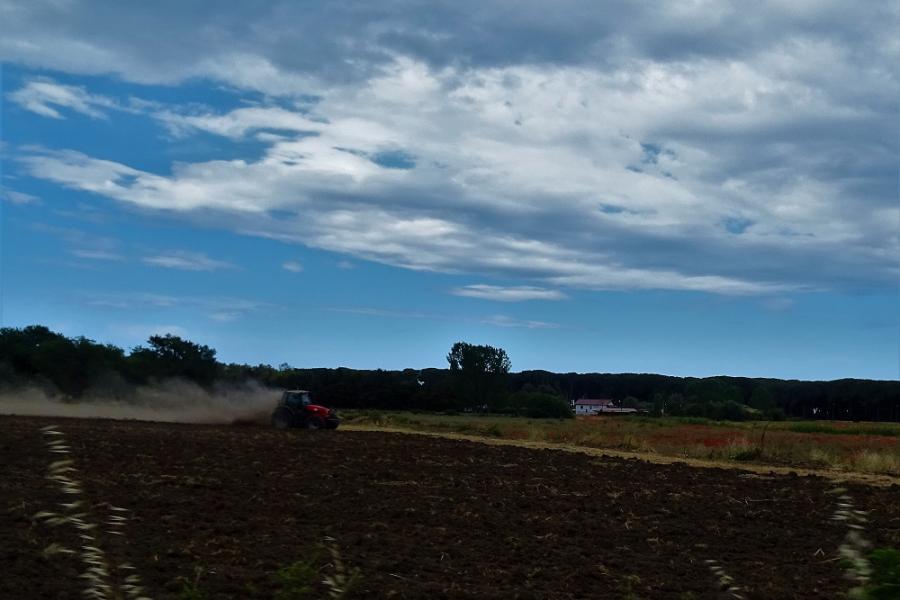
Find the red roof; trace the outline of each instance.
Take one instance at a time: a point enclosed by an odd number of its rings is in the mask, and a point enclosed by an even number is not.
[[[575,401],[575,405],[598,406],[611,406],[614,402],[610,399],[586,399],[582,398]]]

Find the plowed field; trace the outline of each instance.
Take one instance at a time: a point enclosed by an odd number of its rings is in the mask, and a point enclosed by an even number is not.
[[[147,596],[157,599],[183,597],[188,582],[207,598],[270,598],[284,588],[275,574],[287,564],[313,557],[322,577],[335,572],[324,546],[338,549],[346,564],[361,574],[351,598],[724,598],[706,560],[715,559],[750,598],[839,598],[848,587],[835,558],[847,528],[830,519],[835,510],[834,483],[820,478],[783,475],[762,476],[731,469],[703,469],[614,458],[597,458],[560,451],[497,446],[413,435],[351,431],[275,431],[266,428],[162,424],[120,421],[0,417],[0,598],[81,598],[85,586],[78,554],[43,555],[50,544],[79,549],[77,531],[66,525],[52,527],[31,517],[40,511],[55,511],[69,499],[47,475],[48,465],[61,457],[50,453],[40,428],[54,423],[65,436],[85,504],[86,520],[108,512],[110,505],[128,509],[123,535],[108,534],[102,526],[93,536],[111,564],[130,563],[140,575]],[[843,484],[859,508],[870,512],[866,535],[878,546],[900,546],[900,489]],[[318,582],[315,598],[327,596]]]

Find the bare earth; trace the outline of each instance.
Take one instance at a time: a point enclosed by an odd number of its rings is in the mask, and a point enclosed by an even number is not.
[[[289,563],[312,555],[322,542],[336,546],[347,563],[361,572],[360,584],[350,598],[723,598],[705,560],[716,559],[750,598],[839,598],[849,588],[836,564],[836,551],[847,530],[833,520],[835,481],[821,476],[696,467],[682,463],[660,464],[629,457],[483,443],[465,439],[345,429],[336,432],[75,419],[0,417],[0,598],[82,598],[81,564],[72,556],[43,557],[42,550],[52,543],[79,547],[71,528],[52,528],[31,519],[37,511],[52,510],[67,499],[45,475],[52,459],[39,428],[54,422],[66,435],[90,511],[98,514],[110,504],[130,509],[125,536],[96,535],[111,561],[134,564],[152,599],[175,598],[199,568],[199,586],[208,598],[270,598],[280,588],[273,574]],[[866,534],[878,546],[900,546],[900,485],[882,479],[876,487],[853,480],[842,483],[859,508],[871,512]],[[334,572],[326,556],[318,566],[323,576]]]

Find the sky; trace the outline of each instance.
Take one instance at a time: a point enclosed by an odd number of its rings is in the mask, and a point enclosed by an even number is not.
[[[450,346],[458,340],[503,347],[517,370],[727,375],[808,379],[900,379],[900,203],[898,193],[899,4],[828,1],[738,2],[495,1],[218,2],[113,3],[76,0],[0,1],[0,170],[0,278],[3,327],[45,324],[58,331],[132,348],[154,334],[173,333],[216,348],[221,360],[302,367],[406,368],[445,367]]]

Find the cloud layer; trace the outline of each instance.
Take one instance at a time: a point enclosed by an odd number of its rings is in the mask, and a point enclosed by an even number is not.
[[[560,300],[567,297],[560,291],[531,286],[517,286],[507,287],[484,284],[473,284],[454,289],[451,293],[460,296],[507,302],[518,302],[532,300]]]
[[[428,12],[390,3],[343,3],[310,9],[291,4],[226,10],[212,18],[181,8],[170,11],[73,3],[7,5],[3,14],[16,25],[0,43],[1,55],[16,63],[77,73],[111,73],[133,82],[175,85],[197,76],[236,87],[253,103],[232,109],[163,106],[101,96],[85,89],[36,78],[7,97],[24,109],[55,119],[65,110],[95,118],[114,110],[141,110],[175,137],[207,133],[238,144],[252,139],[265,147],[257,158],[175,164],[165,176],[65,149],[33,150],[20,159],[28,174],[144,209],[164,211],[237,230],[402,267],[524,280],[528,286],[473,285],[455,290],[456,294],[498,300],[555,299],[559,288],[687,290],[729,294],[782,294],[790,291],[891,286],[899,277],[895,125],[900,47],[892,33],[897,8],[859,11],[846,2],[762,4],[749,16],[741,3],[672,3],[649,14],[631,4],[564,3],[549,12],[544,4],[434,4]],[[161,46],[139,32],[164,29],[172,42]],[[136,30],[108,27],[125,9]]]
[[[211,258],[202,253],[179,251],[172,251],[165,253],[147,256],[142,259],[145,264],[158,267],[191,271],[213,271],[223,269],[231,269],[236,267],[233,264],[223,261]]]

